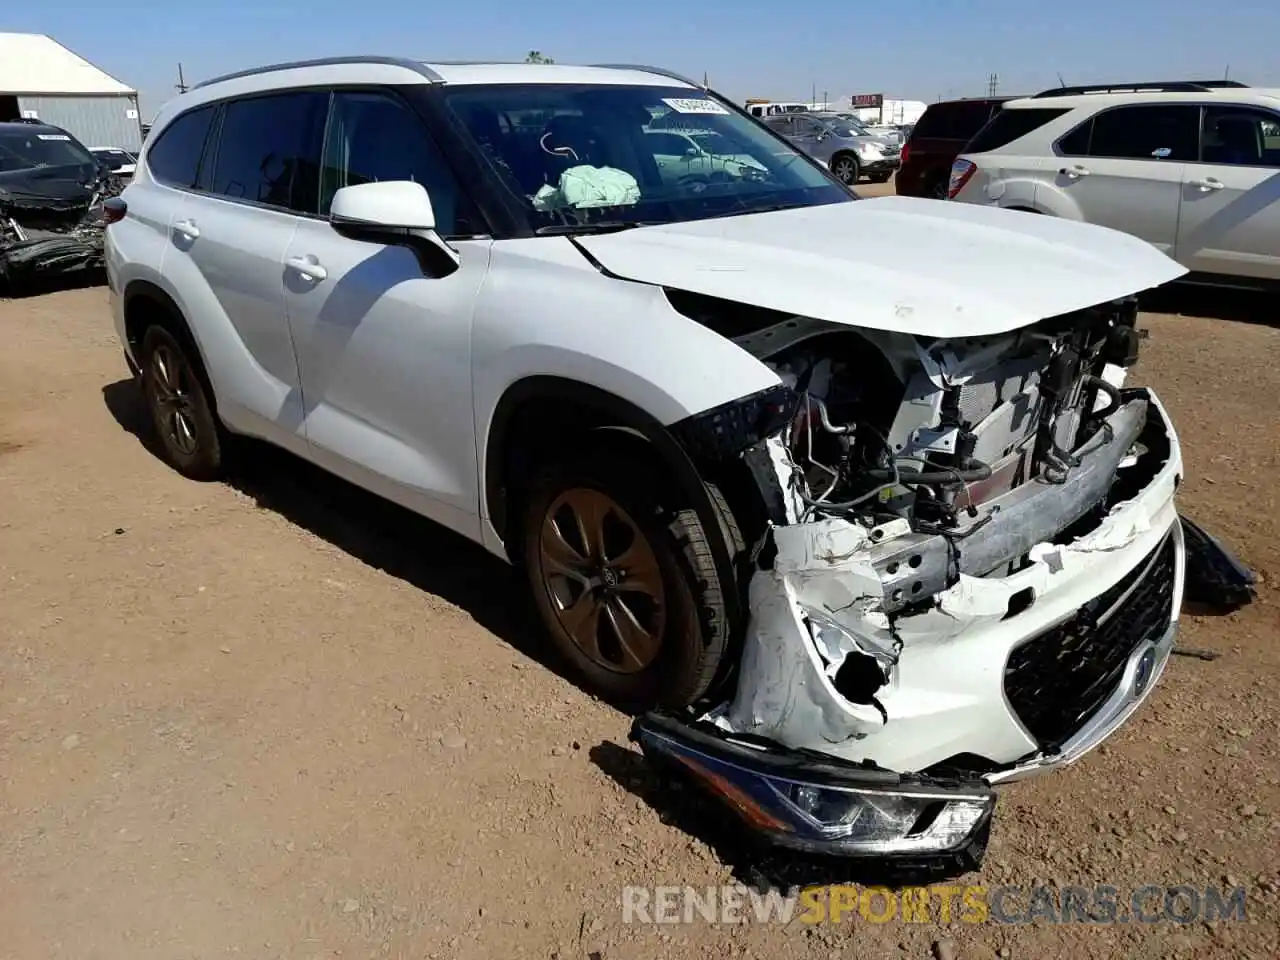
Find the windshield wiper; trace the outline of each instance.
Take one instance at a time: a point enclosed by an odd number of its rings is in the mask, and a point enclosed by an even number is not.
[[[548,236],[588,234],[604,234],[657,224],[657,221],[637,221],[607,220],[575,224],[556,224],[540,227],[534,230],[535,235]]]

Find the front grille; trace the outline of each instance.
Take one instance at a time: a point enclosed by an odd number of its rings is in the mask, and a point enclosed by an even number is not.
[[[1051,751],[1061,746],[1098,710],[1115,689],[1132,652],[1142,643],[1158,639],[1167,629],[1172,619],[1176,543],[1172,533],[1120,582],[1081,608],[1073,619],[1039,635],[1013,650],[1005,669],[1004,683],[1007,700],[1019,719],[1044,750]]]

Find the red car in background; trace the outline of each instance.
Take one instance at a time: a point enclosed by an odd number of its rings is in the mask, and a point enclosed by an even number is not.
[[[930,105],[917,122],[901,152],[901,165],[896,176],[896,192],[901,195],[946,199],[951,166],[973,136],[978,133],[1011,96],[943,101]]]

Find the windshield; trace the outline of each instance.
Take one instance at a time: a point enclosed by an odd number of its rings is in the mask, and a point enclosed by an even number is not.
[[[844,123],[848,124],[853,131],[852,135],[864,136],[871,135],[866,126],[856,118],[851,116],[843,116],[839,119]]]
[[[0,130],[0,172],[22,170],[35,167],[66,166],[72,165],[95,167],[95,162],[91,155],[69,135],[64,133],[21,130]]]
[[[823,121],[829,129],[838,136],[843,137],[854,137],[867,135],[866,130],[859,125],[853,122],[843,118],[827,118]]]
[[[536,230],[571,232],[576,227],[665,223],[854,200],[854,196],[750,117],[742,116],[698,90],[653,86],[532,84],[458,87],[444,90],[450,109],[469,130],[499,177],[522,201]]]

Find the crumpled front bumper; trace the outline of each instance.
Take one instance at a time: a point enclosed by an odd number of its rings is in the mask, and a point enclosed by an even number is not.
[[[833,519],[775,527],[772,567],[756,571],[751,584],[751,617],[735,697],[691,726],[645,718],[633,731],[648,755],[673,757],[756,828],[781,845],[844,855],[949,855],[977,848],[995,799],[992,786],[1068,765],[1089,752],[1129,718],[1156,686],[1172,651],[1185,574],[1183,535],[1173,503],[1183,464],[1176,434],[1159,400],[1147,390],[1125,390],[1125,404],[1110,416],[1113,446],[1082,444],[1074,483],[1008,497],[978,538],[957,541],[951,586],[932,594],[932,602],[886,616],[887,600],[932,576],[926,540],[899,528],[881,535]],[[1103,520],[1076,537],[1063,532],[1104,494],[1124,489]],[[839,768],[844,817],[813,814],[841,807],[825,800],[831,767]],[[1004,550],[1026,555],[1030,561],[1010,575],[998,562]],[[922,789],[947,829],[930,827]],[[870,839],[857,832],[872,822],[881,830]]]

